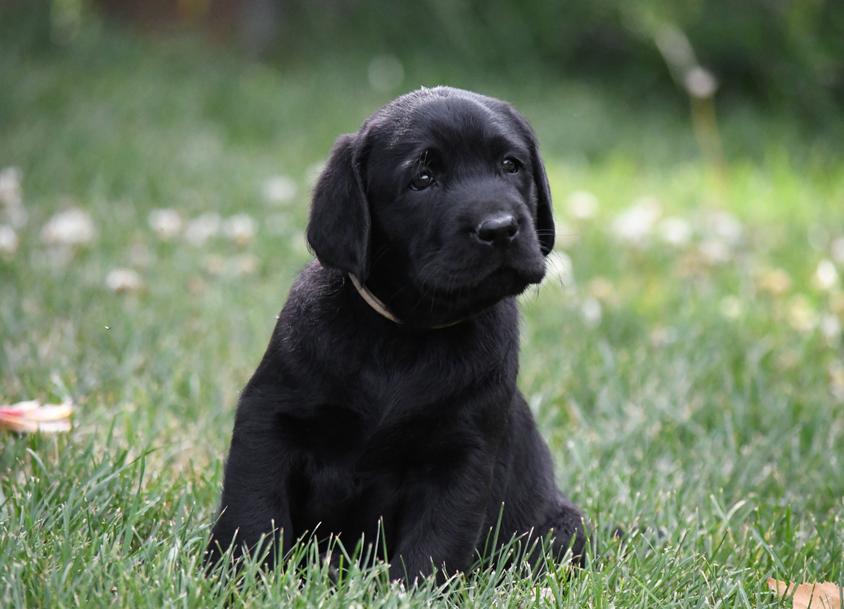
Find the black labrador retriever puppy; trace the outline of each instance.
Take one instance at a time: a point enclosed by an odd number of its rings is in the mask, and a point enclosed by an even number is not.
[[[525,119],[506,102],[462,90],[438,86],[405,94],[374,113],[356,133],[340,136],[314,191],[307,238],[318,259],[305,268],[293,286],[260,365],[242,393],[237,410],[218,520],[207,552],[212,565],[232,543],[235,556],[251,549],[263,535],[274,542],[274,553],[281,556],[297,538],[314,533],[323,544],[330,535],[352,546],[362,539],[374,541],[381,531],[392,577],[404,578],[469,569],[492,529],[502,543],[517,535],[553,537],[552,546],[560,555],[570,548],[579,557],[585,540],[581,513],[557,490],[548,449],[517,386],[519,340],[516,295],[544,277],[544,258],[552,249],[555,237],[549,188],[534,134]]]

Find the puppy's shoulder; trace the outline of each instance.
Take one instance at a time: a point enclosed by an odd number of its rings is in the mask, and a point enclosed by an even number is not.
[[[307,307],[311,310],[315,307],[325,306],[331,299],[339,294],[346,280],[345,274],[334,269],[323,267],[316,258],[302,270],[292,285],[285,308],[298,308]]]

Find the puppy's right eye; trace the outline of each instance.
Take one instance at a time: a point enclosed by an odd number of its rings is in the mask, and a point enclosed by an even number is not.
[[[414,190],[420,191],[425,189],[435,183],[434,177],[430,170],[422,168],[410,182],[410,188]]]

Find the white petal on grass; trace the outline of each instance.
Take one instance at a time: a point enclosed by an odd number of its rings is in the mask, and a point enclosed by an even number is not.
[[[731,246],[735,246],[741,241],[744,231],[742,223],[733,215],[724,211],[711,212],[704,220],[704,223],[708,229],[710,236],[725,242]]]
[[[552,251],[546,258],[546,272],[544,282],[554,282],[564,287],[568,287],[574,285],[574,277],[572,261],[568,255],[560,251]]]
[[[844,266],[844,237],[839,237],[834,239],[831,245],[831,255],[833,260],[840,265]]]
[[[239,245],[244,245],[252,241],[257,231],[257,223],[250,215],[241,213],[230,217],[226,220],[223,226],[223,232],[225,236]]]
[[[836,315],[829,313],[827,313],[821,316],[818,326],[821,333],[827,340],[834,343],[840,339],[842,332],[842,326],[840,321]]]
[[[725,241],[718,239],[707,239],[699,244],[699,251],[703,259],[710,264],[723,264],[730,261],[733,256],[732,248]]]
[[[630,207],[617,216],[611,223],[611,229],[618,239],[632,245],[643,245],[653,228],[660,215],[660,207],[657,201],[649,196],[638,200]]]
[[[740,299],[735,296],[726,296],[721,300],[719,308],[721,313],[725,318],[732,319],[737,319],[742,315],[744,307]]]
[[[692,235],[692,229],[690,223],[683,218],[675,217],[667,217],[660,222],[658,226],[658,233],[660,237],[665,243],[678,247],[688,244]]]
[[[15,231],[11,226],[5,225],[0,225],[0,255],[12,256],[17,251],[19,243],[18,237]]]
[[[124,268],[117,268],[110,271],[107,275],[105,281],[106,286],[112,291],[116,293],[130,293],[139,291],[143,286],[143,282],[140,275],[132,269]]]
[[[265,179],[261,186],[261,194],[265,201],[274,204],[282,204],[287,203],[294,199],[298,190],[295,181],[290,177],[283,175],[275,175]]]
[[[23,194],[21,185],[22,173],[18,167],[7,167],[0,170],[0,218],[9,223],[13,228],[18,229],[22,228],[26,224],[28,214],[23,205]]]
[[[21,184],[22,178],[22,173],[20,169],[11,165],[0,170],[0,206],[7,207],[20,207],[23,201]]]
[[[601,323],[603,311],[601,303],[595,298],[591,297],[587,297],[581,304],[581,314],[587,325],[594,327]]]
[[[571,216],[579,220],[585,220],[593,218],[597,214],[598,208],[598,199],[593,193],[582,190],[571,192],[568,198],[567,203],[567,208]]]
[[[186,226],[184,232],[184,236],[187,241],[193,245],[199,246],[220,233],[222,222],[220,215],[214,212],[207,212],[189,221]]]
[[[73,208],[55,214],[42,228],[41,237],[44,242],[50,245],[76,246],[90,243],[96,236],[96,228],[90,215],[82,209]]]
[[[818,315],[807,300],[803,296],[798,296],[791,301],[788,311],[788,322],[795,330],[807,333],[812,331],[818,326]]]
[[[150,227],[160,238],[167,240],[175,238],[181,232],[183,225],[183,221],[179,212],[173,209],[166,208],[162,209],[155,209],[150,212],[148,216],[148,223]]]
[[[837,270],[834,263],[827,259],[825,259],[820,261],[815,272],[814,279],[815,285],[820,289],[828,291],[833,289],[837,286],[839,278]]]

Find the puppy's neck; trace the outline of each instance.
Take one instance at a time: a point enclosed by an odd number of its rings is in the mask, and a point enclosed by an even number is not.
[[[351,281],[361,298],[376,312],[383,317],[397,324],[403,324],[403,322],[389,310],[387,306],[362,283],[356,275],[349,273],[348,275]]]
[[[357,292],[370,308],[383,317],[398,325],[404,325],[404,322],[399,318],[389,309],[385,303],[369,290],[366,286],[356,275],[349,273],[348,275]],[[451,327],[462,323],[464,319],[460,319],[449,323],[431,326],[430,329],[441,329]]]

